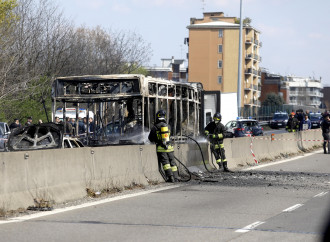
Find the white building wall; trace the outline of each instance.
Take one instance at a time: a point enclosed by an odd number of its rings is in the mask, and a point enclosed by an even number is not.
[[[323,86],[320,80],[311,79],[311,78],[291,76],[289,76],[285,77],[290,89],[289,100],[289,104],[294,105],[313,106],[318,107],[321,103],[321,98],[323,97],[323,93],[321,93]]]

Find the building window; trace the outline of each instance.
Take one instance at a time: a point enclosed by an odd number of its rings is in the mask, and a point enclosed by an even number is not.
[[[222,84],[222,76],[218,76],[218,84]]]
[[[221,69],[222,67],[222,60],[218,60],[218,68]]]
[[[222,45],[218,45],[218,53],[222,53]]]
[[[219,29],[219,33],[218,37],[221,38],[223,38],[223,29]]]

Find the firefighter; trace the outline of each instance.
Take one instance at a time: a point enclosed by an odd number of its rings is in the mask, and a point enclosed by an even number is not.
[[[170,131],[169,127],[166,122],[166,112],[163,110],[159,110],[156,114],[156,123],[152,128],[149,134],[148,138],[151,142],[156,143],[156,150],[157,154],[158,162],[162,164],[165,174],[167,178],[166,182],[174,182],[179,181],[178,170],[177,166],[174,160],[174,149],[172,144],[170,140]]]
[[[224,173],[225,172],[233,172],[228,169],[227,165],[227,161],[225,155],[225,151],[223,142],[225,129],[224,125],[220,122],[222,117],[221,115],[218,111],[217,113],[215,113],[213,117],[213,121],[208,124],[205,128],[205,134],[208,140],[210,141],[211,151],[214,155],[216,159],[216,163],[218,164],[219,168],[219,170],[223,164]]]
[[[295,132],[299,130],[299,120],[295,117],[295,113],[293,111],[290,115],[290,116],[286,125],[286,130],[289,132]]]
[[[329,138],[329,134],[330,128],[329,130],[330,125],[330,121],[329,114],[325,114],[323,118],[323,120],[321,124],[322,133],[324,140],[323,144],[324,154],[330,154],[330,147]],[[326,146],[328,146],[328,153],[326,147]]]

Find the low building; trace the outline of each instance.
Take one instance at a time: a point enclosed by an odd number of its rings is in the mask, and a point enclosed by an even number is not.
[[[259,99],[261,103],[266,100],[268,93],[274,93],[282,96],[286,104],[294,106],[303,106],[313,108],[318,108],[322,107],[324,93],[323,88],[321,81],[314,78],[306,77],[299,77],[291,75],[289,76],[283,76],[279,74],[274,74],[270,73],[267,69],[263,69],[261,76],[261,82],[262,86],[261,91],[261,95]]]
[[[318,80],[314,78],[308,77],[286,76],[285,79],[289,86],[290,93],[289,100],[288,104],[293,105],[307,106],[312,107],[319,108],[321,105],[321,99],[323,98],[323,94],[322,92],[323,86],[321,82],[321,80]]]
[[[187,69],[185,66],[185,60],[183,59],[174,59],[174,57],[170,58],[165,58],[161,59],[161,66],[147,67],[144,68],[148,71],[148,75],[153,77],[156,78],[161,78],[163,79],[176,81],[183,82],[187,82]]]
[[[322,91],[323,95],[322,101],[322,105],[324,105],[321,107],[327,109],[325,110],[330,110],[330,86],[325,86]]]
[[[289,103],[289,86],[285,79],[282,75],[269,73],[269,71],[265,69],[262,69],[261,74],[261,94],[259,99],[261,103],[265,101],[269,93],[274,93],[279,95],[282,96],[285,103]]]

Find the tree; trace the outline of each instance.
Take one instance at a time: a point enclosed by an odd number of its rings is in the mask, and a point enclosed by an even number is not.
[[[243,19],[243,25],[250,25],[252,21],[252,19],[248,17],[247,17]],[[240,18],[235,18],[235,22],[236,24],[240,24]]]
[[[279,95],[275,93],[269,93],[266,98],[265,101],[263,101],[262,105],[265,106],[280,106],[284,104],[285,102],[282,96]]]
[[[99,26],[92,28],[81,27],[76,29],[71,39],[69,40],[70,48],[68,55],[68,62],[61,72],[62,75],[92,75],[132,73],[149,61],[151,54],[150,44],[146,43],[141,36],[134,32],[127,32],[123,31],[119,32],[104,29]]]
[[[17,5],[17,4],[16,0],[0,0],[0,25],[9,24],[16,20],[16,16],[13,11],[13,10]]]
[[[23,118],[31,115],[35,111],[37,116],[33,119],[44,118],[41,102],[45,99],[49,111],[50,103],[51,84],[56,76],[83,75],[120,74],[129,73],[141,73],[142,67],[149,61],[151,54],[150,44],[146,43],[141,36],[134,32],[124,31],[117,32],[104,29],[100,27],[90,28],[82,27],[76,28],[70,20],[66,19],[53,0],[16,0],[0,0],[0,99],[1,105],[0,118],[10,121],[14,118]]]

